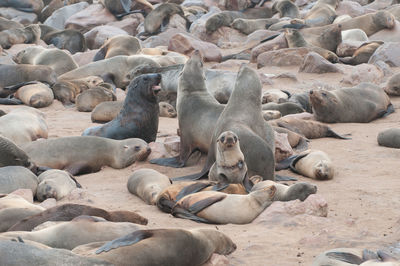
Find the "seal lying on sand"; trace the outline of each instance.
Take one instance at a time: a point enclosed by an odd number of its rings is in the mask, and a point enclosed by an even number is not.
[[[394,148],[400,148],[400,129],[398,128],[393,128],[391,129],[385,130],[379,133],[377,138],[378,142],[379,145]]]

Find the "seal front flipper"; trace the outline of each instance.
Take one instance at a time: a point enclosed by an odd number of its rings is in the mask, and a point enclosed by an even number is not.
[[[184,163],[180,161],[180,156],[175,156],[177,157],[163,158],[159,158],[150,160],[151,165],[152,164],[155,164],[163,166],[167,166],[177,168],[181,168],[185,166],[185,164]]]
[[[348,140],[352,138],[350,138],[344,136],[350,135],[352,134],[347,134],[343,135],[343,136],[338,134],[332,130],[333,129],[328,128],[327,133],[327,137],[331,137],[335,138]]]
[[[102,48],[98,50],[98,51],[95,55],[93,59],[93,62],[98,61],[105,59],[106,53],[106,49],[107,48],[103,47]]]
[[[200,182],[196,182],[196,183],[189,185],[185,187],[180,191],[176,197],[176,201],[180,201],[179,200],[187,195],[192,194],[198,192],[211,185],[212,184]]]
[[[203,170],[202,172],[190,175],[183,176],[179,177],[171,178],[172,181],[176,181],[189,180],[197,180],[206,177],[208,177],[209,169],[207,170]]]
[[[290,166],[293,161],[297,156],[298,155],[293,155],[289,157],[277,163],[276,162],[275,169],[277,171],[278,171],[290,168]]]
[[[74,176],[76,175],[80,175],[95,172],[99,171],[101,169],[94,169],[89,165],[82,163],[76,163],[66,167],[64,170],[68,172],[72,175]]]
[[[279,175],[275,175],[275,181],[298,181],[298,179],[294,177],[288,176]]]
[[[359,257],[351,253],[345,252],[329,252],[325,255],[329,258],[352,264],[359,265],[363,262],[362,258]]]
[[[7,105],[20,105],[24,103],[18,99],[14,98],[0,98],[0,104]]]
[[[219,195],[211,196],[205,199],[199,201],[193,204],[188,207],[188,211],[193,214],[196,214],[201,211],[217,202],[218,202],[226,198],[227,196],[226,194],[223,194]],[[185,200],[183,200],[182,204],[185,205]]]
[[[94,253],[99,254],[103,252],[107,252],[111,250],[111,249],[115,249],[122,246],[127,246],[132,245],[139,242],[144,239],[151,237],[154,234],[150,231],[146,230],[138,230],[132,233],[116,239],[106,243],[98,249],[98,250]]]
[[[218,184],[212,186],[212,191],[221,191],[225,189],[230,185],[226,183],[220,184],[222,183],[218,183]]]

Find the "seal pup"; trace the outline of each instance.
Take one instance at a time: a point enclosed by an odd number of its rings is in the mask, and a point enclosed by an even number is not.
[[[161,3],[161,4],[151,11],[146,17],[144,21],[144,29],[146,33],[151,34],[155,34],[161,31],[162,31],[162,27],[164,27],[168,24],[170,17],[176,14],[180,15],[181,17],[185,18],[183,10],[181,6],[177,4],[173,3]]]
[[[128,191],[133,194],[137,196],[150,205],[156,205],[156,200],[160,192],[170,185],[172,183],[167,176],[162,174],[155,170],[151,169],[144,168],[134,171],[129,178],[127,184]]]
[[[244,156],[240,148],[240,142],[236,134],[231,131],[226,131],[221,133],[216,142],[216,159],[215,163],[211,166],[209,174],[209,180],[214,181],[220,183],[243,183],[245,177],[247,173],[247,166],[245,162]]]
[[[105,123],[110,121],[114,119],[119,114],[123,107],[124,103],[123,101],[107,101],[105,102],[99,103],[93,110],[91,113],[91,119],[93,123]],[[161,112],[161,107],[160,110]]]
[[[380,132],[377,137],[378,144],[381,146],[389,147],[394,148],[400,148],[400,129],[398,128],[391,128],[393,129],[388,129]]]
[[[24,167],[20,166],[7,166],[0,168],[0,193],[7,194],[19,189],[30,189],[35,196],[38,184],[38,179],[34,173],[28,169]]]
[[[294,18],[298,18],[299,16],[299,10],[297,6],[291,1],[289,0],[277,0],[279,1],[275,1],[272,6],[272,11],[275,12],[279,12],[279,14],[281,18],[285,17]]]
[[[0,198],[0,217],[1,221],[0,226],[0,232],[6,231],[15,224],[19,222],[25,218],[43,212],[45,208],[31,203],[26,200],[20,196],[12,194],[10,194]]]
[[[188,219],[198,222],[221,224],[226,224],[230,223],[235,224],[247,224],[251,222],[266,208],[271,205],[277,188],[273,185],[249,193],[248,195],[243,195],[229,194],[213,191],[203,191],[188,195],[179,200],[172,209],[172,214],[176,217]],[[226,210],[232,210],[227,212]]]
[[[15,144],[21,147],[22,145],[30,142],[39,138],[48,138],[48,127],[46,122],[44,113],[34,108],[25,106],[14,109],[5,115],[0,117],[0,135],[2,135],[13,141]]]
[[[3,265],[33,265],[50,266],[55,264],[55,261],[61,265],[73,265],[90,266],[94,265],[103,266],[110,266],[114,264],[96,259],[83,257],[75,254],[68,250],[62,249],[55,249],[44,246],[38,247],[39,244],[27,244],[21,239],[17,241],[5,240],[0,240],[0,263]]]
[[[280,112],[276,110],[264,110],[266,111],[262,111],[262,113],[264,120],[268,121],[271,120],[280,118],[282,116]]]
[[[145,225],[149,222],[147,219],[134,212],[128,211],[107,211],[103,209],[81,204],[66,203],[66,204],[59,205],[48,209],[41,208],[41,212],[34,215],[28,216],[24,216],[27,218],[21,220],[8,229],[8,231],[31,231],[37,226],[45,222],[50,221],[70,221],[76,217],[83,215],[95,216],[104,218],[108,221],[115,222],[127,222]]]
[[[81,93],[77,95],[75,100],[76,106],[78,111],[83,112],[90,112],[99,104],[103,102],[110,101],[114,101],[116,100],[116,96],[112,90],[106,87],[111,84],[105,83],[101,83],[97,86],[83,91]]]
[[[179,157],[154,159],[149,162],[161,165],[175,167],[181,167],[185,166],[187,161],[192,153],[197,150],[203,153],[208,153],[214,129],[217,121],[224,108],[207,90],[204,73],[202,56],[198,50],[195,50],[190,58],[185,64],[178,81],[178,88],[177,109],[180,133],[180,152]]]
[[[288,165],[292,171],[299,174],[313,179],[322,180],[328,180],[333,178],[335,172],[334,167],[330,158],[325,152],[316,150],[308,150],[296,155],[292,156],[280,162],[277,166],[278,170],[285,169]]]
[[[40,33],[40,29],[39,25],[35,24],[30,24],[32,25],[27,26],[24,28],[18,28],[7,30],[1,31],[0,34],[0,46],[4,49],[8,49],[15,44],[28,43],[37,43],[39,40],[41,35]]]
[[[35,164],[48,167],[55,169],[65,170],[73,175],[77,175],[99,171],[104,166],[109,166],[118,169],[124,168],[130,165],[137,160],[144,160],[149,154],[151,150],[146,142],[141,139],[133,138],[122,140],[116,140],[94,136],[73,136],[71,137],[63,137],[54,139],[50,139],[33,142],[23,146],[22,148]]]
[[[36,193],[36,197],[39,201],[43,201],[49,198],[54,198],[57,200],[59,200],[66,196],[74,189],[78,187],[81,187],[79,183],[77,183],[75,179],[71,178],[71,176],[68,172],[60,170],[54,169],[45,171],[38,176],[38,180],[39,184],[38,184]]]
[[[177,113],[174,107],[170,104],[166,102],[159,102],[159,108],[160,112],[159,116],[161,117],[165,117],[174,118],[177,116]]]
[[[56,72],[57,76],[61,75],[74,69],[78,68],[78,65],[70,55],[63,51],[57,48],[47,49],[40,46],[32,46],[34,47],[29,47],[19,52],[13,59],[17,64],[45,65],[49,66]]]
[[[232,22],[230,26],[235,29],[243,33],[244,34],[248,35],[252,33],[257,30],[263,30],[276,23],[280,20],[276,18],[256,19],[249,19],[237,18]]]
[[[172,265],[179,266],[190,265],[197,266],[202,265],[215,253],[222,255],[228,255],[236,250],[236,246],[229,237],[219,231],[212,229],[193,229],[189,230],[179,229],[154,229],[150,230],[139,230],[109,242],[90,245],[88,245],[89,250],[82,247],[80,252],[78,248],[73,250],[75,253],[89,257],[101,259],[112,263],[116,265],[139,265],[143,266],[158,265]]]
[[[301,113],[305,111],[304,110],[301,106],[296,103],[290,102],[278,103],[270,102],[262,105],[262,109],[263,111],[268,110],[275,110],[280,112],[281,114],[281,116],[285,116],[291,114]]]
[[[352,88],[343,88],[330,91],[324,90],[311,90],[309,93],[312,106],[316,120],[328,123],[347,123],[351,122],[356,123],[367,123],[375,119],[386,116],[394,111],[393,105],[391,103],[389,98],[383,89],[373,84],[364,82]]]
[[[222,132],[229,130],[235,133],[240,140],[240,148],[243,152],[248,171],[248,176],[258,175],[266,179],[274,180],[274,166],[275,162],[274,153],[275,149],[274,144],[274,134],[270,126],[263,120],[261,109],[261,93],[262,87],[257,72],[246,66],[242,66],[238,73],[234,89],[228,103],[219,117],[214,127],[215,128],[207,158],[206,164],[200,173],[175,179],[198,179],[207,175],[216,158],[216,141]]]
[[[328,126],[321,123],[317,121],[310,120],[306,120],[293,117],[283,117],[276,120],[270,121],[270,125],[275,126],[282,127],[290,130],[300,134],[304,136],[309,139],[314,139],[318,138],[329,137],[341,139],[351,139],[340,135],[335,132]]]
[[[127,35],[118,35],[109,39],[101,46],[99,50],[94,57],[92,61],[97,61],[119,55],[124,55],[128,56],[137,54],[141,50],[141,46],[139,40],[135,37]]]
[[[356,65],[364,63],[368,63],[369,60],[372,55],[383,43],[382,41],[374,41],[372,42],[368,42],[364,43],[360,46],[357,49],[351,57],[347,57],[339,58],[340,62],[351,65]]]
[[[219,184],[214,182],[208,181],[189,181],[177,182],[172,184],[159,193],[156,202],[157,207],[164,212],[170,213],[177,200],[179,200],[185,196],[191,194],[201,191],[218,191],[223,192],[229,194],[240,194],[244,195],[248,194],[245,188],[242,184]],[[250,176],[250,180],[254,183],[260,182],[262,178],[260,176],[260,180]]]
[[[328,25],[332,23],[336,17],[336,11],[335,11],[339,3],[339,0],[318,0],[317,2],[312,8],[306,15],[304,19],[305,19],[305,24],[314,27]]]
[[[11,166],[21,166],[25,167],[34,172],[36,172],[36,166],[30,159],[26,153],[11,140],[5,137],[0,135],[0,150],[2,151],[0,155],[0,170],[2,167]]]
[[[41,0],[1,0],[0,3],[0,7],[10,7],[23,12],[35,13],[38,14],[43,9],[44,5],[43,1]]]
[[[136,78],[130,83],[123,107],[118,116],[111,121],[101,126],[92,127],[85,130],[82,135],[85,136],[98,136],[113,139],[140,138],[149,143],[155,141],[157,133],[159,120],[159,107],[156,96],[160,89],[158,85],[161,80],[161,74],[145,74]]]
[[[127,234],[129,233],[144,228],[137,224],[125,222],[112,222],[96,217],[83,215],[85,216],[79,216],[69,221],[64,221],[50,224],[50,225],[38,230],[36,229],[30,232],[24,231],[12,231],[0,234],[4,237],[20,237],[24,240],[29,240],[44,244],[53,248],[59,248],[71,250],[80,245],[101,241],[109,241]]]
[[[26,85],[19,88],[15,94],[15,98],[19,99],[25,104],[32,107],[37,108],[41,108],[49,106],[53,103],[54,95],[52,90],[47,84],[36,82],[38,83],[30,84]]]
[[[384,88],[385,92],[389,95],[399,96],[400,94],[400,73],[399,73],[392,76],[387,83],[387,84]]]
[[[279,183],[269,180],[264,180],[266,181],[259,182],[254,185],[251,191],[256,191],[265,187],[273,185],[277,188],[274,196],[273,201],[289,201],[298,199],[303,202],[308,196],[317,192],[317,186],[306,182],[299,182],[291,185],[287,185]]]

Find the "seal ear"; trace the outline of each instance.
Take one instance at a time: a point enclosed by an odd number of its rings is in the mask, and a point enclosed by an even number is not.
[[[256,184],[263,181],[263,178],[262,177],[258,175],[255,175],[249,178],[250,180],[253,184]]]

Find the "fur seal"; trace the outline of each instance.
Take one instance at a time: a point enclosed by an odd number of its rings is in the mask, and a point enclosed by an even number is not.
[[[307,28],[303,30],[299,30],[308,44],[325,49],[330,51],[334,53],[336,53],[338,45],[342,43],[343,39],[342,38],[342,28],[341,24],[331,24],[333,25],[329,25],[325,28],[326,27],[320,29],[322,30],[314,34],[310,33],[304,30],[309,29]]]
[[[313,7],[307,14],[305,17],[305,24],[314,27],[328,25],[332,23],[336,17],[336,11],[335,11],[339,3],[339,0],[318,0],[316,4]]]
[[[317,121],[310,120],[306,120],[293,117],[284,117],[279,119],[268,122],[273,126],[277,126],[285,128],[305,136],[306,138],[311,139],[321,138],[326,137],[330,137],[342,139],[350,139],[340,135],[335,132],[328,126],[321,123]]]
[[[54,169],[48,170],[39,175],[38,178],[39,183],[37,188],[36,197],[39,201],[43,201],[49,198],[54,198],[58,201],[67,195],[74,189],[77,187],[77,183],[71,177],[68,172]]]
[[[400,94],[400,73],[393,75],[389,80],[387,84],[384,89],[387,94],[390,95],[399,96]]]
[[[309,96],[309,92],[304,92],[302,93],[295,93],[290,96],[288,100],[290,102],[296,103],[297,104],[303,108],[306,112],[311,113],[312,113],[312,106],[310,102]]]
[[[60,101],[65,105],[69,105],[75,102],[76,96],[82,92],[91,88],[93,88],[103,83],[103,79],[97,76],[90,76],[78,79],[68,80],[60,80],[55,84],[54,84],[52,88],[54,93],[55,98]]]
[[[291,95],[289,92],[280,90],[278,89],[270,89],[272,90],[268,90],[262,94],[262,104],[268,103],[270,102],[281,103],[286,102]]]
[[[151,169],[144,168],[134,171],[128,180],[127,187],[129,192],[137,196],[150,205],[155,205],[157,197],[161,191],[168,187],[172,183],[167,176],[162,174],[155,170]]]
[[[38,180],[35,174],[27,168],[20,166],[8,166],[0,168],[0,193],[7,194],[19,189],[30,189],[35,196],[38,184]]]
[[[184,13],[183,10],[180,5],[173,3],[162,3],[150,12],[146,17],[144,21],[144,29],[146,33],[153,34],[157,33],[160,31],[162,31],[162,27],[165,27],[169,21],[170,17],[176,14],[180,15],[180,16],[184,17]]]
[[[44,114],[40,111],[34,108],[28,107],[20,107],[13,110],[4,116],[0,117],[0,135],[2,135],[13,141],[16,145],[20,146],[26,143],[28,143],[39,138],[48,138],[48,128],[45,118]]]
[[[48,0],[49,3],[43,8],[38,16],[38,20],[43,23],[45,22],[47,18],[51,16],[55,11],[65,6],[70,5],[71,5],[82,2],[86,2],[90,4],[92,4],[94,0]]]
[[[104,83],[102,83],[97,86],[86,90],[77,95],[75,101],[78,111],[83,112],[90,112],[99,104],[103,102],[110,101],[115,101],[116,97],[112,90],[107,89],[104,85],[107,85]]]
[[[114,119],[119,114],[123,107],[124,103],[123,101],[108,101],[100,103],[92,110],[91,114],[91,118],[92,122],[97,123],[105,123],[110,121]],[[161,113],[161,109],[160,107],[160,111]]]
[[[159,115],[159,108],[156,96],[160,89],[158,85],[161,80],[161,74],[144,74],[134,79],[130,84],[128,88],[128,92],[122,109],[116,118],[104,125],[88,128],[83,133],[84,136],[97,136],[114,139],[124,139],[133,137],[142,139],[149,143],[155,141],[158,129]]]
[[[101,241],[109,241],[142,228],[141,226],[133,223],[123,222],[112,222],[90,216],[79,216],[69,221],[59,222],[46,227],[39,230],[35,230],[31,232],[23,231],[12,231],[1,234],[4,237],[21,237],[24,241],[25,239],[41,243],[53,248],[59,248],[71,250],[80,245]]]
[[[177,116],[177,113],[174,107],[170,104],[166,102],[159,102],[159,108],[160,112],[159,116],[161,117],[165,117],[174,118]]]
[[[49,66],[56,72],[57,76],[72,70],[78,68],[78,64],[74,60],[72,57],[65,52],[59,49],[55,48],[51,49],[47,49],[39,46],[32,46],[34,47],[29,47],[19,52],[13,59],[17,64],[45,65]]]
[[[394,108],[384,90],[374,84],[368,83],[361,83],[353,88],[345,88],[329,91],[324,90],[310,91],[310,99],[316,120],[329,123],[347,123],[351,122],[356,123],[367,123],[373,120],[387,115],[394,112]]]
[[[281,111],[273,110],[265,110],[267,111],[262,111],[262,114],[265,121],[267,121],[280,118],[282,116],[280,112]]]
[[[2,151],[0,155],[0,169],[1,167],[12,166],[21,166],[25,167],[34,172],[36,172],[36,166],[30,159],[25,152],[12,141],[4,136],[0,135],[0,150]]]
[[[188,176],[183,178],[198,179],[207,175],[212,165],[216,159],[216,140],[222,132],[229,130],[235,133],[240,140],[240,147],[243,153],[248,169],[248,176],[258,175],[265,179],[274,180],[274,150],[274,134],[270,126],[263,120],[261,109],[261,94],[262,86],[256,71],[246,66],[242,66],[238,73],[234,89],[228,103],[219,117],[217,122],[214,126],[214,131],[209,151],[207,157],[207,162],[200,173]]]
[[[200,53],[197,49],[186,63],[179,78],[178,87],[177,109],[180,133],[180,152],[179,157],[169,158],[154,159],[149,162],[162,165],[176,167],[184,167],[190,156],[195,150],[199,150],[204,153],[208,152],[213,132],[218,118],[224,109],[223,105],[219,104],[217,100],[208,93],[206,85],[204,74],[202,58]]]
[[[43,1],[41,0],[1,0],[0,3],[0,7],[10,7],[25,12],[29,12],[38,14],[43,9],[44,5]]]
[[[115,56],[111,58],[106,59],[94,62],[88,64],[66,73],[60,76],[59,79],[66,80],[72,80],[77,79],[84,78],[88,76],[101,76],[104,74],[109,73],[113,75],[115,85],[119,88],[125,88],[129,84],[131,80],[127,76],[129,72],[137,67],[142,65],[146,65],[152,67],[159,67],[160,65],[150,58],[142,55],[134,55],[132,56]]]
[[[16,94],[15,92],[15,97],[20,100],[25,104],[35,108],[41,108],[46,107],[52,104],[54,99],[54,95],[52,90],[48,85],[41,83],[34,83],[36,84],[31,84],[23,86],[17,90]]]
[[[388,129],[383,131],[378,134],[377,140],[379,145],[394,148],[400,148],[400,129],[398,128],[391,128],[393,129]]]
[[[299,16],[299,10],[297,6],[291,1],[289,0],[277,0],[279,1],[275,1],[272,6],[272,11],[275,12],[279,12],[279,14],[281,18],[285,17],[294,18],[298,18]]]
[[[0,232],[6,231],[15,224],[27,217],[43,212],[46,209],[40,206],[36,205],[29,202],[20,196],[12,194],[10,194],[0,198],[0,217],[1,221],[0,226]]]
[[[99,50],[94,57],[92,61],[97,61],[119,55],[124,55],[128,56],[137,54],[141,50],[141,46],[139,40],[135,37],[127,35],[119,35],[113,37],[109,39],[101,46]]]
[[[109,166],[118,169],[124,168],[130,165],[137,160],[145,160],[151,151],[146,142],[140,139],[136,138],[121,140],[116,140],[92,136],[73,136],[71,137],[65,137],[54,139],[50,139],[33,142],[23,146],[22,148],[34,162],[38,165],[50,167],[56,169],[66,170],[73,175],[95,172],[99,171],[104,166]]]
[[[35,24],[31,24],[33,25],[26,26],[25,28],[18,28],[7,30],[0,32],[0,45],[3,49],[7,49],[14,45],[14,44],[29,43],[37,43],[39,40],[41,35],[40,33],[40,29],[39,25]]]
[[[333,52],[323,48],[309,44],[304,38],[300,31],[293,29],[286,29],[285,33],[285,37],[287,41],[288,45],[289,48],[302,47],[306,47],[317,53],[323,57],[327,60],[333,63],[335,63],[339,62],[339,59],[337,55]]]
[[[356,65],[364,63],[368,63],[369,60],[372,55],[383,43],[384,42],[378,41],[375,41],[371,42],[363,43],[361,46],[360,45],[351,57],[349,57],[339,58],[340,62],[351,65]]]
[[[111,266],[112,264],[107,262],[77,255],[68,250],[62,249],[55,249],[44,246],[40,247],[35,243],[29,244],[21,239],[17,241],[5,240],[0,240],[0,264],[5,265],[34,265],[49,266],[54,265],[55,261],[61,265],[73,265],[90,266],[94,265],[101,266]]]
[[[180,266],[189,265],[197,266],[202,265],[215,253],[223,255],[228,255],[236,250],[236,246],[229,237],[219,231],[211,229],[193,229],[189,230],[179,229],[154,229],[150,230],[139,230],[109,242],[96,244],[95,243],[72,250],[77,254],[100,259],[110,262],[116,265],[139,265],[143,266],[158,265],[171,265]]]
[[[316,150],[308,150],[296,155],[292,156],[279,163],[277,168],[284,169],[289,164],[291,170],[296,173],[313,179],[322,180],[328,180],[333,178],[335,172],[331,160],[325,152]]]
[[[177,182],[172,184],[159,193],[156,202],[157,207],[164,212],[170,213],[177,200],[179,200],[185,196],[194,193],[201,191],[218,191],[223,192],[229,194],[240,194],[244,195],[248,194],[245,188],[242,184],[216,184],[215,182],[207,181],[185,181],[181,182]],[[250,180],[254,183],[260,180],[255,180],[251,176]]]
[[[244,14],[242,12],[234,11],[222,11],[211,16],[207,19],[205,24],[206,32],[207,34],[211,34],[220,28],[220,27],[225,26],[229,27],[233,22],[235,19],[242,18],[246,18]]]
[[[237,136],[234,132],[230,131],[226,131],[221,133],[216,141],[216,159],[215,163],[211,166],[209,174],[209,181],[215,181],[219,183],[243,183],[245,177],[247,173],[247,166],[245,162],[244,156],[240,148],[240,142]]]
[[[95,216],[104,218],[108,221],[115,222],[127,222],[145,225],[148,223],[147,219],[134,212],[128,211],[107,211],[103,209],[90,206],[86,205],[67,203],[68,204],[59,205],[45,210],[42,207],[42,212],[28,217],[19,221],[19,222],[10,227],[8,231],[30,231],[39,225],[45,222],[50,221],[70,221],[76,217],[83,215]]]
[[[262,110],[276,110],[280,112],[282,116],[285,116],[289,114],[301,113],[304,112],[304,109],[296,103],[290,102],[278,103],[270,102],[262,105]]]
[[[256,191],[272,185],[276,186],[276,191],[274,196],[273,201],[289,201],[298,199],[303,202],[308,196],[317,192],[317,188],[316,186],[306,182],[301,182],[290,185],[287,185],[274,182],[270,180],[264,180],[266,181],[259,182],[254,185],[251,191]]]
[[[188,195],[179,200],[173,208],[171,213],[176,217],[190,219],[199,222],[221,224],[225,224],[229,223],[236,224],[247,224],[251,222],[267,207],[272,204],[276,189],[274,185],[263,188],[259,190],[253,191],[246,195],[229,194],[213,191],[203,191]],[[226,210],[232,210],[227,212]]]
[[[86,51],[87,47],[86,42],[84,35],[80,32],[76,30],[70,29],[60,30],[51,31],[46,34],[42,36],[42,40],[48,45],[52,44],[58,48],[68,50],[72,55],[78,52],[82,52]]]
[[[238,18],[234,20],[233,21],[230,26],[235,29],[243,33],[244,34],[248,35],[252,33],[257,30],[266,29],[270,26],[280,21],[279,20],[279,19],[274,18],[258,19],[250,19]]]

